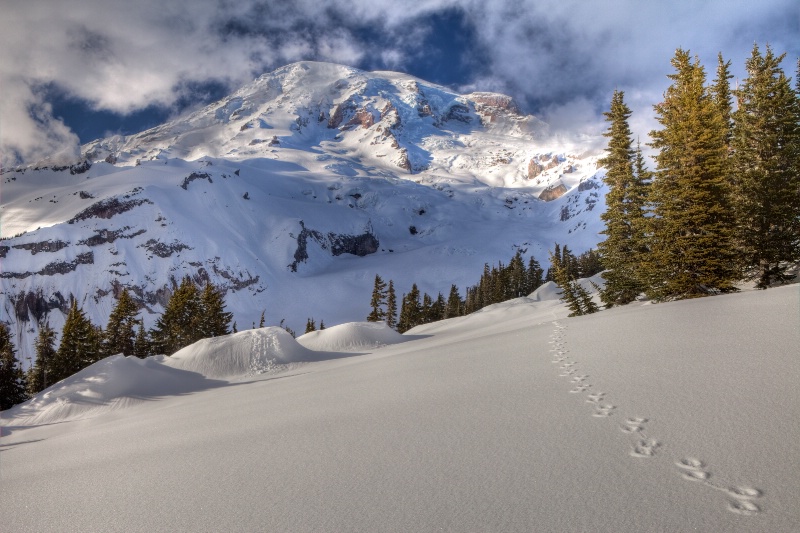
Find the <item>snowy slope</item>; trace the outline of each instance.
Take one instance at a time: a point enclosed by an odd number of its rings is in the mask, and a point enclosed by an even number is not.
[[[543,135],[547,128],[533,117],[520,115],[511,98],[491,93],[460,94],[399,73],[370,73],[325,63],[297,63],[267,74],[228,97],[190,115],[136,135],[98,140],[83,147],[87,161],[63,168],[46,167],[9,170],[2,174],[0,261],[1,320],[11,324],[23,359],[31,356],[30,347],[41,320],[60,330],[70,298],[75,296],[93,322],[104,325],[121,288],[127,286],[141,306],[145,325],[153,325],[175,283],[186,275],[221,286],[240,329],[251,326],[265,309],[268,324],[277,325],[283,317],[291,328],[300,330],[310,315],[331,325],[365,318],[374,274],[393,280],[399,292],[407,292],[413,282],[432,294],[477,282],[484,263],[507,261],[518,249],[546,264],[548,251],[557,240],[580,252],[596,244],[605,198],[596,156],[583,147],[561,145]]]
[[[83,396],[93,394],[99,408],[70,423],[67,411],[51,417],[58,402],[53,394],[3,413],[0,446],[0,511],[8,531],[244,531],[662,531],[791,532],[800,522],[797,439],[800,398],[797,393],[800,295],[796,286],[656,305],[632,305],[578,318],[565,318],[566,309],[543,290],[538,298],[521,298],[472,315],[415,328],[407,342],[385,346],[369,354],[338,358],[332,352],[321,361],[256,373],[223,355],[239,342],[235,334],[220,342],[220,355],[231,364],[228,383],[168,367],[158,357],[135,363],[153,376],[172,371],[172,388],[153,384],[145,373],[106,373],[126,358],[114,356],[83,371]],[[340,343],[362,345],[374,334],[356,325],[333,331],[323,350]],[[286,338],[263,352],[304,355]],[[185,350],[185,358],[212,356],[206,344]],[[135,399],[123,408],[110,402],[116,393]],[[78,397],[78,386],[60,396],[67,404]]]

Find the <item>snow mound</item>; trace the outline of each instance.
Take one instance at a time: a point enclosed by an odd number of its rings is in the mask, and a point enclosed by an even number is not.
[[[324,330],[308,333],[298,338],[297,342],[306,348],[317,351],[356,352],[372,351],[383,346],[404,342],[410,339],[398,333],[382,322],[375,323],[369,322],[352,322],[331,327]]]
[[[16,425],[23,426],[47,424],[94,416],[98,413],[125,407],[145,400],[188,393],[225,384],[220,381],[208,380],[198,374],[172,368],[163,364],[164,356],[151,357],[144,359],[119,354],[108,357],[45,389],[29,400],[3,413],[3,425]]]
[[[279,327],[265,327],[214,338],[204,339],[182,349],[164,360],[164,364],[173,368],[195,372],[212,379],[231,379],[265,373],[275,370],[277,366],[293,363],[317,361],[325,357],[302,346],[286,331]]]

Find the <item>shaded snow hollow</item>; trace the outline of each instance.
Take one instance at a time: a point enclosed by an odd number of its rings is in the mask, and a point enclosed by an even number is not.
[[[274,329],[254,330],[193,346],[172,360],[111,357],[50,388],[31,402],[2,413],[0,449],[0,511],[5,531],[617,531],[661,531],[790,532],[800,524],[799,436],[800,296],[796,285],[703,299],[651,305],[634,304],[583,317],[566,318],[567,310],[544,288],[537,294],[493,306],[476,314],[417,327],[401,342],[372,325],[350,324],[296,340]],[[54,423],[74,416],[65,406],[51,412],[57,395],[97,406],[81,420]],[[388,344],[357,357],[340,357],[348,351],[379,344]],[[283,371],[257,373],[274,359]],[[34,416],[37,411],[51,413],[47,423]]]

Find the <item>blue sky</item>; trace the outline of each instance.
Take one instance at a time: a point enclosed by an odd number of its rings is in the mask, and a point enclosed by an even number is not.
[[[775,51],[788,53],[783,68],[793,77],[800,50],[800,4],[797,0],[644,2],[640,0],[418,0],[412,3],[383,0],[296,0],[292,2],[241,0],[42,0],[35,2],[3,0],[0,67],[0,146],[4,166],[48,157],[77,157],[78,144],[113,133],[134,133],[224,95],[265,72],[297,60],[331,61],[369,70],[398,70],[462,91],[493,90],[513,95],[523,109],[550,122],[555,131],[593,135],[603,130],[602,113],[614,89],[623,89],[634,114],[631,121],[634,131],[643,136],[654,127],[652,109],[668,83],[669,60],[678,46],[698,55],[712,78],[718,51],[732,61],[734,74],[744,77],[743,64],[754,43],[770,43]]]

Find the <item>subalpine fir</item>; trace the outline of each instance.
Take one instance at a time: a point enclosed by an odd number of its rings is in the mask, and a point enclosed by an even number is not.
[[[726,135],[727,129],[724,117],[706,85],[705,71],[696,58],[692,59],[688,51],[678,49],[671,61],[676,73],[667,76],[673,81],[665,93],[662,102],[654,106],[661,129],[651,131],[652,146],[659,151],[656,156],[656,173],[650,196],[654,216],[650,223],[645,277],[649,286],[645,289],[650,297],[662,300],[694,297],[735,290],[734,284],[737,280],[736,255],[733,238],[733,215],[730,197],[731,192]]]
[[[766,288],[777,282],[783,282],[790,278],[788,270],[800,260],[800,103],[780,65],[785,55],[776,56],[768,46],[763,56],[756,45],[746,63],[747,75],[735,92],[738,107],[735,113],[732,144],[735,182],[735,203],[737,223],[736,237],[739,255],[746,278],[756,280],[758,288]]]

